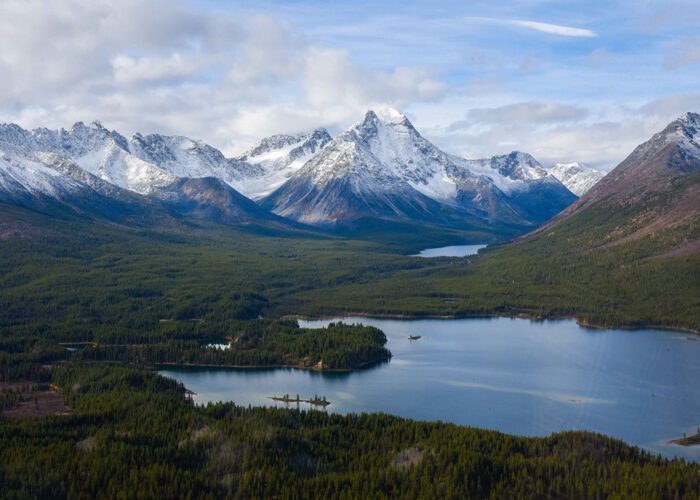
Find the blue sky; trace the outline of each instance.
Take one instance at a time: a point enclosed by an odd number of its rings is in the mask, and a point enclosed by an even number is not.
[[[203,139],[230,154],[242,151],[261,136],[325,126],[333,133],[360,119],[366,109],[388,103],[405,112],[423,134],[447,151],[475,158],[517,150],[528,151],[546,165],[559,161],[582,161],[605,171],[623,159],[637,145],[684,111],[700,111],[700,2],[598,1],[443,2],[197,1],[125,0],[121,2],[66,0],[47,3],[31,0],[6,0],[0,7],[0,29],[15,42],[0,54],[0,70],[10,78],[0,83],[0,119],[28,126],[70,126],[73,121],[99,119],[107,126],[129,134],[135,131],[177,133]]]

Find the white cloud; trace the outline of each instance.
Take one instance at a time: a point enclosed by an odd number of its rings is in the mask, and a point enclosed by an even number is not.
[[[191,76],[199,69],[200,65],[196,60],[182,57],[179,53],[175,53],[166,58],[156,57],[144,57],[136,59],[123,54],[117,55],[110,61],[112,66],[116,83],[125,85],[144,82],[153,82],[164,83],[169,81],[176,82]]]
[[[418,101],[427,102],[442,98],[448,93],[449,87],[433,78],[430,72],[423,68],[396,68],[390,72],[365,68],[350,61],[347,53],[339,50],[309,46],[304,53],[299,70],[301,75],[300,84],[303,94],[301,98],[286,99],[262,105],[245,106],[228,127],[231,134],[251,140],[283,130],[290,132],[299,132],[321,126],[346,125],[359,119],[368,109],[385,104],[402,107],[408,103]]]
[[[598,36],[596,33],[590,30],[539,22],[520,20],[507,21],[510,24],[531,29],[545,33],[571,37],[594,37]]]
[[[691,39],[685,39],[681,45],[682,47],[673,55],[666,58],[663,65],[668,69],[677,69],[695,63],[700,62],[700,38],[695,38]]]
[[[587,111],[581,107],[565,104],[561,104],[553,102],[531,101],[511,104],[492,108],[477,108],[471,109],[468,113],[468,118],[474,121],[490,123],[510,123],[514,122],[537,123],[545,123],[569,121],[582,119],[587,115]]]
[[[546,166],[559,162],[580,161],[602,170],[609,170],[618,164],[640,144],[646,141],[672,121],[687,111],[700,112],[700,93],[671,94],[661,98],[635,103],[590,100],[573,104],[554,101],[535,101],[502,106],[480,107],[482,96],[449,98],[431,107],[430,111],[423,110],[428,105],[421,105],[421,116],[428,116],[427,120],[416,120],[415,125],[430,139],[446,151],[470,158],[483,158],[516,150],[528,152]],[[488,104],[504,100],[504,96],[490,98]],[[454,110],[464,109],[457,115]]]
[[[306,70],[304,78],[304,85],[308,102],[315,106],[334,105],[340,104],[357,109],[358,105],[364,108],[386,102],[395,106],[401,106],[411,101],[433,100],[442,97],[448,90],[448,86],[433,79],[427,69],[399,67],[390,72],[366,69],[349,61],[346,51],[312,48],[306,54]]]
[[[4,0],[0,5],[0,30],[9,42],[0,54],[0,121],[14,121],[23,126],[70,126],[73,121],[96,119],[127,134],[135,131],[183,134],[199,138],[230,151],[267,134],[322,126],[345,125],[375,103],[390,102],[396,105],[440,98],[449,89],[424,67],[401,67],[390,70],[373,69],[351,61],[348,53],[313,43],[285,20],[261,13],[227,13],[202,10],[184,3],[161,0],[81,1]]]

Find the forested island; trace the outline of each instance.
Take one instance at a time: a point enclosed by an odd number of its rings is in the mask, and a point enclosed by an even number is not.
[[[678,444],[682,446],[700,446],[700,432],[699,432],[691,436],[685,436],[685,435],[681,438],[671,440],[672,443]]]
[[[384,346],[387,340],[383,332],[377,328],[360,325],[348,325],[341,323],[332,323],[325,328],[314,329],[300,328],[295,320],[254,320],[236,322],[237,328],[226,349],[208,347],[198,340],[172,339],[140,344],[102,344],[90,345],[73,353],[69,358],[76,361],[118,361],[128,363],[194,366],[249,367],[291,367],[321,371],[332,370],[351,370],[390,359],[391,353]]]
[[[232,336],[227,349],[219,349],[206,345],[222,331],[212,326],[199,323],[197,331],[193,332],[188,328],[192,322],[187,322],[186,327],[179,331],[177,321],[167,325],[172,337],[164,338],[160,335],[143,335],[136,343],[113,343],[91,342],[71,351],[57,341],[46,337],[26,336],[19,331],[0,337],[0,380],[13,380],[15,371],[39,370],[42,362],[90,361],[117,362],[146,365],[163,364],[194,366],[267,367],[291,367],[321,371],[352,370],[389,359],[392,353],[383,346],[388,342],[383,332],[375,327],[332,323],[325,328],[312,329],[299,327],[296,320],[278,320],[252,319],[248,320],[233,320],[227,324],[226,332],[230,332]]]
[[[331,402],[327,401],[326,396],[320,397],[316,394],[313,398],[307,399],[301,398],[298,394],[293,399],[288,393],[283,396],[272,396],[267,398],[276,402],[293,403],[306,403],[313,406],[325,407],[331,404]]]

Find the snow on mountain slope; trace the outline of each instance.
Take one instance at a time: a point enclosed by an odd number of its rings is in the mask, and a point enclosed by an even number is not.
[[[172,219],[167,212],[147,198],[103,180],[84,170],[66,156],[55,153],[32,152],[0,140],[0,201],[40,210],[46,213],[71,213],[75,215],[103,217],[110,220],[137,226],[146,226],[168,224]]]
[[[78,122],[70,129],[51,130],[44,128],[25,130],[14,124],[0,125],[0,142],[11,145],[26,157],[37,152],[53,153],[69,158],[87,172],[115,185],[142,194],[149,194],[182,178],[198,178],[215,177],[252,197],[259,197],[273,190],[283,183],[331,139],[324,129],[296,136],[275,136],[263,140],[243,157],[228,159],[218,150],[202,142],[181,136],[150,135],[134,134],[129,140],[115,131],[109,131],[96,121],[88,125]],[[187,184],[190,188],[196,184]]]
[[[549,172],[568,188],[571,192],[580,197],[606,175],[579,162],[572,162],[570,163],[557,163],[549,169]]]
[[[111,141],[107,141],[104,145],[84,155],[72,158],[80,167],[102,179],[121,187],[142,194],[147,194],[159,187],[170,184],[178,179],[176,175],[138,158],[132,155]]]
[[[193,178],[216,177],[231,185],[241,176],[238,171],[232,164],[219,150],[200,141],[181,136],[166,136],[155,134],[144,136],[136,132],[129,141],[129,150],[134,156],[181,178]]]
[[[242,156],[231,159],[231,163],[239,174],[231,184],[240,192],[253,199],[259,199],[269,194],[283,184],[330,141],[331,137],[326,130],[321,128],[310,133],[297,135],[275,135],[262,140]]]
[[[700,114],[691,112],[687,112],[672,122],[662,131],[653,135],[651,139],[637,147],[631,154],[629,158],[633,160],[645,157],[651,152],[659,150],[668,145],[672,144],[676,145],[689,156],[696,157],[700,157]]]
[[[230,224],[270,223],[287,227],[286,222],[266,211],[228,185],[237,172],[219,151],[203,143],[180,137],[134,135],[130,143],[116,132],[109,132],[96,122],[88,126],[78,123],[70,130],[51,131],[46,129],[27,131],[15,125],[0,125],[0,200],[13,202],[26,206],[43,206],[52,199],[77,213],[96,215],[120,222],[139,225],[169,225],[181,217],[204,219]]]
[[[15,125],[0,125],[0,142],[28,161],[36,161],[42,153],[59,156],[43,158],[33,170],[49,167],[70,174],[68,178],[105,192],[105,186],[95,182],[97,178],[112,185],[140,194],[197,205],[197,213],[236,214],[251,209],[216,183],[196,182],[182,183],[182,179],[216,178],[244,195],[257,200],[277,213],[304,222],[322,225],[333,225],[363,217],[400,218],[454,226],[466,224],[475,217],[481,221],[518,225],[532,225],[546,220],[573,201],[573,195],[529,154],[517,152],[482,160],[469,160],[445,153],[421,136],[405,116],[390,107],[367,112],[365,117],[333,140],[323,128],[303,135],[277,135],[262,140],[244,155],[228,159],[218,150],[202,142],[180,136],[148,135],[135,134],[128,140],[115,131],[109,131],[96,121],[88,125],[78,122],[69,130],[54,131],[43,128],[27,131]],[[12,175],[6,174],[6,183],[21,183],[23,178],[14,167]],[[172,189],[188,190],[187,195],[179,196]]]
[[[529,155],[517,152],[484,160],[468,160],[443,152],[421,136],[406,117],[394,109],[385,108],[376,112],[368,111],[364,118],[335,138],[293,175],[290,179],[263,202],[276,213],[309,223],[332,224],[367,215],[406,218],[419,199],[420,213],[440,209],[425,200],[493,220],[494,216],[503,217],[510,222],[533,223],[550,217],[575,199],[561,183],[548,173]],[[551,208],[538,206],[539,213],[533,212],[532,202],[526,196],[534,188],[554,191]],[[357,199],[350,208],[343,197]]]
[[[127,140],[115,131],[109,131],[98,122],[94,122],[87,126],[78,121],[70,130],[63,129],[56,131],[41,128],[30,131],[24,130],[13,124],[0,126],[0,141],[11,144],[28,155],[33,152],[49,152],[67,156],[85,170],[104,180],[123,188],[143,194],[148,193],[161,186],[169,184],[177,180],[177,176],[152,164],[138,158],[129,153]]]
[[[4,192],[6,196],[13,198],[25,198],[39,194],[51,197],[60,197],[67,196],[78,191],[81,187],[80,183],[43,164],[39,161],[19,155],[0,141],[0,191]]]

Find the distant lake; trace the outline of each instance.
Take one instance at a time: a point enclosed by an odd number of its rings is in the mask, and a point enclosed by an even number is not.
[[[581,328],[572,320],[535,322],[512,318],[399,320],[352,317],[341,321],[377,326],[385,332],[394,358],[371,368],[349,373],[321,373],[292,369],[213,369],[169,367],[159,373],[179,380],[196,393],[195,401],[200,404],[210,401],[233,401],[241,405],[287,406],[265,398],[274,395],[326,396],[332,403],[325,412],[382,412],[423,420],[439,420],[527,436],[547,436],[554,432],[572,429],[600,432],[664,455],[700,460],[700,447],[683,447],[667,444],[668,439],[693,434],[700,421],[700,337],[685,333],[655,330],[597,330]],[[305,327],[322,327],[334,320],[299,321]],[[421,335],[421,340],[409,341],[408,335]]]
[[[465,245],[449,246],[425,249],[412,256],[431,258],[429,257],[462,257],[477,254],[479,249],[486,247],[485,243],[477,245]]]

